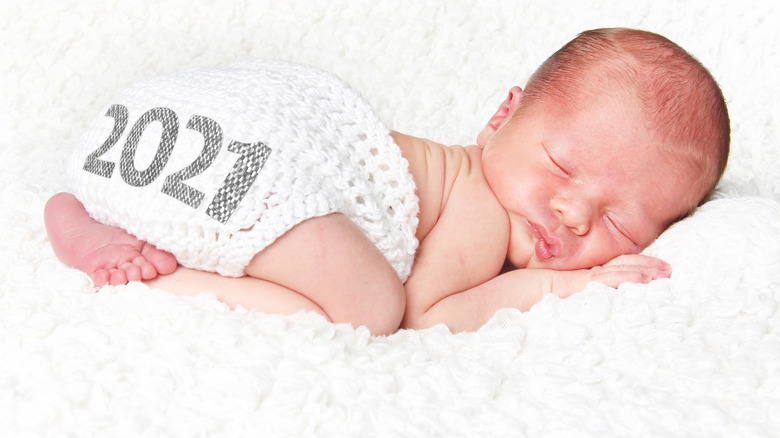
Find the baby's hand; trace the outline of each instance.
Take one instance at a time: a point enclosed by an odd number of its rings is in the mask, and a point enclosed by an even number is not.
[[[669,278],[672,271],[669,264],[657,258],[640,254],[630,254],[616,257],[605,264],[601,266],[597,266],[589,270],[590,276],[590,281],[597,281],[611,287],[616,288],[621,284],[626,282],[641,283],[648,283],[653,280],[661,278]]]
[[[618,256],[601,266],[597,266],[590,269],[571,271],[553,271],[552,292],[562,298],[569,296],[584,289],[589,281],[597,281],[611,287],[616,288],[623,283],[629,282],[638,283],[648,283],[653,280],[661,278],[668,278],[671,273],[671,265],[657,258],[638,254],[631,254]]]

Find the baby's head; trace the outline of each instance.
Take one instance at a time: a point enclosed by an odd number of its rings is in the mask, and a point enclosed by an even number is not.
[[[576,111],[584,100],[595,95],[610,95],[616,98],[622,92],[639,104],[649,129],[656,137],[656,145],[672,159],[688,163],[699,176],[700,191],[691,186],[690,194],[695,198],[692,208],[706,200],[714,190],[725,169],[729,152],[730,134],[729,117],[722,93],[715,80],[703,65],[683,49],[663,36],[645,31],[622,28],[586,30],[564,46],[541,65],[529,80],[524,91],[524,102],[520,109],[532,107],[535,102],[555,102],[564,111]]]
[[[483,170],[491,189],[514,221],[508,258],[515,266],[574,269],[602,264],[618,254],[639,252],[652,242],[667,226],[695,208],[713,191],[725,168],[729,146],[729,120],[722,93],[709,72],[683,49],[658,34],[628,29],[601,29],[584,32],[550,57],[532,76],[524,90],[515,87],[477,139],[483,148]]]

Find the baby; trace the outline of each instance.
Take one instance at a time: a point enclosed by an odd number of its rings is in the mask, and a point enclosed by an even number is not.
[[[671,267],[661,260],[639,254],[669,225],[687,214],[711,194],[725,169],[729,146],[729,120],[721,90],[704,67],[681,48],[657,34],[629,29],[601,29],[584,32],[553,55],[533,75],[524,89],[514,87],[470,147],[449,146],[393,132],[390,149],[400,149],[404,170],[392,183],[370,176],[338,186],[346,190],[364,180],[402,186],[410,174],[417,200],[412,210],[401,200],[383,208],[393,214],[411,210],[413,218],[410,231],[419,247],[399,238],[412,263],[409,271],[389,253],[382,231],[375,237],[368,221],[333,208],[304,216],[251,256],[239,276],[220,275],[208,267],[181,267],[178,249],[136,237],[123,229],[95,221],[76,197],[65,193],[55,195],[46,206],[45,221],[54,252],[64,263],[88,273],[97,285],[143,280],[149,285],[183,295],[210,289],[224,302],[269,313],[318,312],[331,321],[367,326],[374,335],[390,334],[399,328],[421,328],[444,323],[454,332],[479,329],[498,309],[510,307],[526,310],[548,293],[567,298],[593,280],[615,287],[625,282],[643,283],[670,275]],[[128,186],[146,184],[151,177],[127,164],[123,152],[122,175]],[[234,232],[258,232],[265,222],[255,219]],[[127,124],[127,110],[115,104],[110,117]],[[88,171],[109,179],[112,167],[99,163]],[[254,172],[248,184],[262,185],[263,170]],[[257,161],[271,160],[278,148],[273,145]],[[218,231],[211,237],[215,242],[232,237]],[[360,194],[359,207],[375,202]],[[270,200],[280,189],[272,189],[264,196]],[[233,219],[208,213],[224,222]]]

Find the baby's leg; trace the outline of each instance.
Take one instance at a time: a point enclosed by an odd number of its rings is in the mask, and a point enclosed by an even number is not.
[[[96,284],[124,284],[130,281],[157,279],[146,282],[151,286],[182,295],[194,295],[206,289],[215,292],[220,300],[233,307],[237,305],[269,313],[289,314],[302,310],[316,311],[334,322],[348,322],[356,326],[365,325],[375,334],[390,334],[398,328],[405,308],[405,295],[403,287],[395,272],[378,249],[368,239],[357,226],[342,215],[336,214],[307,220],[295,227],[253,258],[245,270],[248,276],[237,278],[224,277],[217,274],[178,267],[174,256],[138,239],[122,229],[101,224],[92,219],[78,200],[70,194],[60,193],[49,199],[44,214],[47,232],[55,253],[63,263],[86,272]]]
[[[215,274],[181,268],[171,275],[163,276],[147,284],[176,294],[193,295],[203,290],[214,291],[220,300],[232,306],[238,304],[261,312],[288,314],[303,310],[313,310],[327,317],[330,321],[351,323],[356,326],[365,325],[375,335],[388,334],[397,330],[405,309],[405,292],[400,279],[382,254],[354,223],[341,214],[310,219],[299,224],[253,258],[245,270],[247,277],[229,278]]]
[[[335,322],[349,322],[356,326],[365,324],[373,334],[387,334],[395,332],[399,327],[405,309],[406,299],[403,285],[389,262],[357,225],[341,214],[333,214],[308,220],[295,227],[254,258],[244,271],[249,275],[278,284],[302,294],[323,310],[329,319]]]
[[[326,313],[309,299],[302,295],[289,289],[274,283],[248,276],[238,277],[226,277],[217,273],[198,270],[179,266],[173,274],[160,276],[148,281],[144,281],[148,286],[183,296],[195,296],[204,291],[213,292],[219,300],[233,308],[240,305],[245,308],[271,314],[291,314],[301,311],[313,311],[327,317]]]
[[[169,274],[177,268],[177,262],[174,256],[138,239],[132,235],[119,228],[104,225],[91,218],[82,205],[72,194],[60,193],[51,198],[45,207],[44,218],[48,236],[55,254],[64,264],[78,269],[88,274],[97,286],[108,284],[124,284],[131,281],[151,279],[160,274]]]

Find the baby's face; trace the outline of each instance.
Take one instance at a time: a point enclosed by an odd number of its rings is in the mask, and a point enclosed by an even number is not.
[[[546,268],[564,270],[587,268],[602,264],[621,254],[639,252],[652,242],[672,221],[694,206],[703,190],[692,169],[662,154],[642,122],[640,109],[594,98],[574,114],[563,116],[551,106],[541,106],[509,121],[489,138],[483,154],[483,168],[488,184],[510,217],[511,230],[508,259],[515,267]]]

